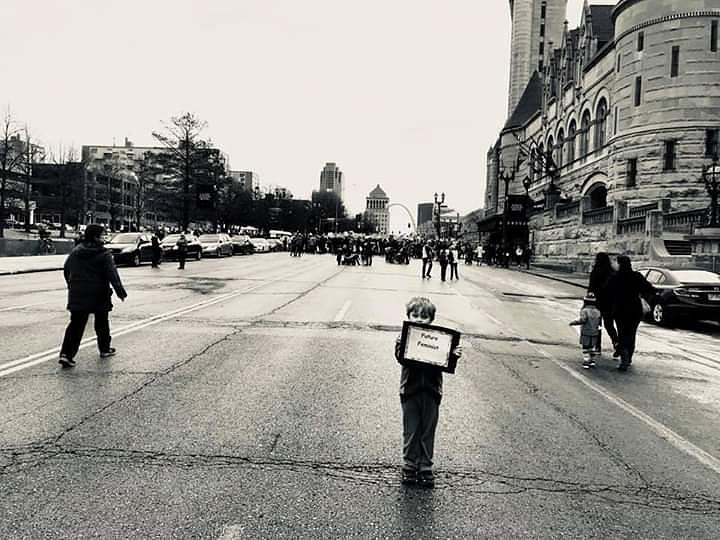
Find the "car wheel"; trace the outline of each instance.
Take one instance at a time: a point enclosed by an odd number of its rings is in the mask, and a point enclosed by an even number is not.
[[[668,322],[668,316],[667,311],[664,305],[660,302],[657,302],[652,305],[650,316],[651,315],[652,322],[658,325],[666,325]]]
[[[195,256],[196,261],[200,261],[202,258],[202,251],[200,250],[199,249],[196,253],[196,258]]]
[[[141,261],[140,255],[139,253],[135,253],[132,258],[132,266],[134,266],[136,267],[140,265]]]

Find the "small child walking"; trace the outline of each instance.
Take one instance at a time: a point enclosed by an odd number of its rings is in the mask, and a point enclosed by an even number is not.
[[[434,444],[439,415],[439,406],[441,401],[443,377],[441,369],[430,366],[409,366],[403,365],[401,370],[400,393],[403,421],[403,464],[401,472],[401,483],[406,484],[418,484],[423,487],[434,488],[433,462]],[[436,306],[426,297],[414,297],[406,305],[406,313],[408,321],[424,324],[431,324],[435,318]],[[400,349],[400,337],[396,339],[395,353],[396,359],[400,360],[402,353]],[[451,353],[457,358],[462,357],[462,347],[456,346]]]
[[[583,357],[583,368],[588,369],[596,365],[595,359],[600,353],[600,331],[602,314],[596,306],[596,299],[594,293],[588,292],[585,298],[581,309],[579,318],[569,323],[571,325],[582,325],[580,336],[580,343],[582,347]]]

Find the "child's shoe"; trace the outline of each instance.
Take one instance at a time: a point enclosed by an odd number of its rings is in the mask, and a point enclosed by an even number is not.
[[[427,471],[422,471],[418,473],[417,481],[420,486],[426,488],[434,488],[434,473],[430,470],[425,470]]]
[[[407,469],[402,468],[401,473],[401,483],[404,485],[414,485],[417,481],[417,473],[415,470]]]
[[[582,366],[584,369],[588,369],[594,366],[595,365],[594,361],[593,361],[589,359],[585,359],[582,364]]]

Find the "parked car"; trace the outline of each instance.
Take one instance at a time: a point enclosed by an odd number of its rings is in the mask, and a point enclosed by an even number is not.
[[[202,245],[202,251],[203,255],[220,257],[225,255],[229,256],[233,256],[233,245],[229,235],[222,233],[215,234],[204,234],[200,235],[199,240]]]
[[[166,236],[165,236],[161,242],[161,246],[163,250],[163,258],[171,260],[177,258],[178,249],[176,244],[181,234],[171,234]],[[187,245],[186,258],[194,258],[199,261],[202,257],[202,245],[197,237],[191,234],[186,234]]]
[[[270,245],[266,239],[262,238],[251,238],[250,240],[254,247],[254,252],[270,252]]]
[[[152,261],[152,255],[151,235],[147,233],[120,233],[113,236],[105,245],[111,252],[116,263],[119,264],[129,264],[133,266],[138,266],[144,261]]]
[[[231,240],[233,248],[233,252],[240,255],[251,254],[254,252],[254,247],[248,235],[235,235],[231,236]]]
[[[647,267],[637,270],[644,275],[649,282],[659,290],[658,294],[651,300],[650,305],[651,309],[649,317],[652,322],[659,325],[669,324],[674,320],[681,318],[696,320],[712,320],[720,322],[720,275],[707,271],[695,269],[671,269],[655,267]]]
[[[281,251],[284,249],[284,245],[282,240],[281,239],[273,238],[269,238],[265,240],[269,245],[269,250],[273,252],[277,251]]]

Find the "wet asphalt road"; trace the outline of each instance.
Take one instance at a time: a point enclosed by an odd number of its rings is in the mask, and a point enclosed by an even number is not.
[[[422,280],[417,260],[409,266],[387,265],[377,258],[373,267],[337,267],[332,256],[292,258],[282,253],[189,263],[184,273],[173,265],[120,269],[130,296],[111,313],[117,357],[100,361],[90,332],[75,369],[61,371],[55,359],[66,321],[64,284],[60,272],[0,277],[0,538],[717,538],[720,524],[720,328],[708,323],[673,330],[642,325],[634,370],[621,375],[607,353],[594,371],[581,370],[576,330],[566,325],[578,312],[581,289],[511,270],[460,266],[461,281]],[[437,486],[433,491],[399,486],[401,427],[398,387],[399,368],[391,352],[404,315],[404,303],[413,295],[428,295],[438,306],[437,324],[461,329],[465,353],[455,374],[447,376],[436,445]]]

